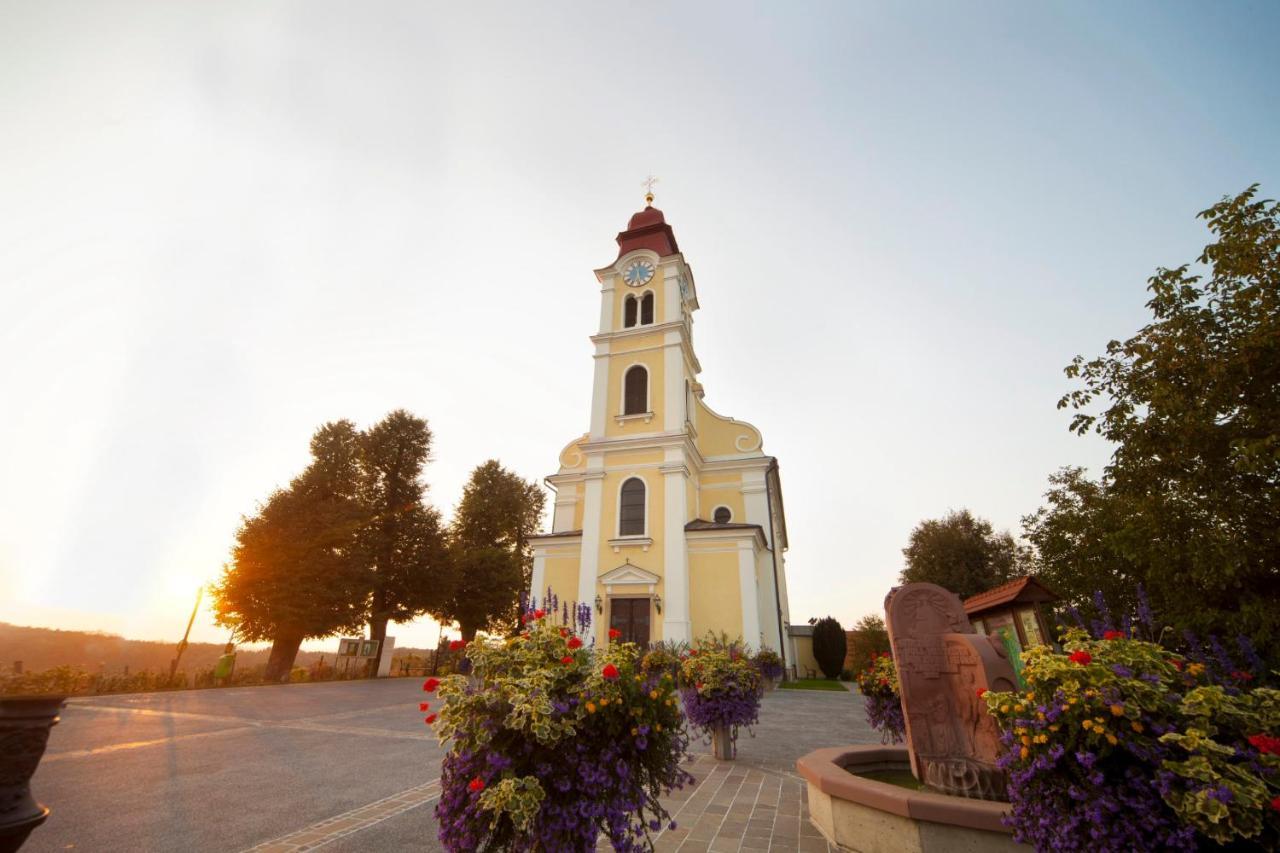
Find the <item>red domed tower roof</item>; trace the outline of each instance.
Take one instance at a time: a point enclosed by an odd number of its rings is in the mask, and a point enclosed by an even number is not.
[[[671,226],[667,224],[661,210],[647,204],[646,208],[632,216],[625,231],[618,233],[619,257],[636,249],[650,249],[662,257],[680,252]]]

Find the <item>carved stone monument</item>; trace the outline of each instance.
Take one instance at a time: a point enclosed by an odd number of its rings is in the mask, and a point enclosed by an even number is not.
[[[1006,775],[995,765],[1000,746],[998,727],[978,694],[979,690],[1008,691],[1016,689],[1015,675],[1005,649],[991,638],[974,633],[958,596],[939,586],[926,583],[913,583],[891,590],[885,601],[886,625],[898,674],[912,772],[921,782],[938,791],[953,795],[986,800],[1006,798]]]

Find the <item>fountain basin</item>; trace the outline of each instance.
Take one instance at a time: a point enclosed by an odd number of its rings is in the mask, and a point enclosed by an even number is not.
[[[1008,803],[968,799],[904,787],[855,775],[864,772],[911,770],[906,747],[854,745],[815,750],[797,761],[797,771],[807,781],[810,821],[838,849],[863,853],[931,853],[937,851],[964,853],[1008,853],[1032,849],[1012,841],[1012,830],[1000,822],[1008,811]]]

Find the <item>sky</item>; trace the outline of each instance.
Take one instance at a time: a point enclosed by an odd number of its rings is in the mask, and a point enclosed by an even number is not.
[[[401,406],[427,419],[434,434],[428,496],[448,517],[472,468],[491,457],[531,480],[554,473],[560,448],[588,426],[598,287],[592,271],[616,257],[615,235],[643,204],[642,178],[657,174],[657,199],[699,281],[695,339],[709,406],[757,426],[780,466],[787,511],[792,622],[830,614],[847,624],[881,608],[915,524],[963,507],[1016,534],[1060,465],[1083,465],[1098,474],[1111,451],[1100,439],[1074,437],[1055,401],[1071,387],[1061,368],[1147,322],[1145,280],[1158,268],[1193,261],[1209,237],[1195,213],[1257,181],[1268,198],[1280,193],[1280,7],[1272,3],[457,3],[223,2],[215,4],[0,2],[0,621],[176,640],[199,587],[219,576],[241,516],[306,465],[309,435],[322,422],[347,417],[366,427]],[[393,629],[399,645],[434,645],[436,630],[425,620]],[[205,606],[192,639],[224,642]]]

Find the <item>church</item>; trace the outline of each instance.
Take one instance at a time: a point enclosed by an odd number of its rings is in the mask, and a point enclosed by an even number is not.
[[[599,328],[593,337],[594,372],[589,431],[569,443],[559,454],[559,470],[545,480],[555,491],[552,532],[533,537],[533,589],[540,598],[549,589],[561,599],[591,605],[596,643],[608,642],[608,629],[617,629],[622,640],[644,645],[658,641],[692,641],[711,631],[779,652],[790,670],[796,659],[790,644],[785,558],[787,534],[777,459],[764,453],[761,433],[751,424],[715,413],[706,403],[692,337],[693,315],[700,306],[694,277],[661,210],[654,208],[652,192],[618,237],[617,259],[594,273],[600,285]]]

